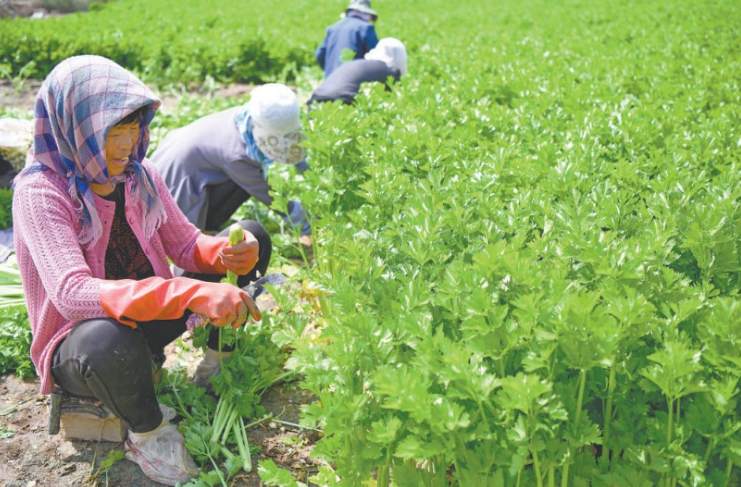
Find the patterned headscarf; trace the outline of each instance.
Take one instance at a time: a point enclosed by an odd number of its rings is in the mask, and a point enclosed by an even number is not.
[[[125,178],[144,213],[144,234],[149,239],[166,218],[164,208],[152,179],[141,163],[145,156],[149,141],[149,124],[161,102],[135,75],[105,57],[85,55],[68,58],[57,65],[47,77],[38,92],[35,109],[34,141],[29,155],[28,168],[17,177],[22,177],[40,164],[42,170],[51,170],[65,177],[69,184],[69,193],[79,211],[81,224],[80,243],[95,243],[102,234],[102,225],[96,209],[91,183],[118,182],[119,178],[110,178],[105,158],[105,142],[108,131],[126,116],[143,107],[147,108],[142,120],[139,141],[131,156],[125,172]]]

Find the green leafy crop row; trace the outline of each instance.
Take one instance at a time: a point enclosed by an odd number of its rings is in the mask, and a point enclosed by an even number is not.
[[[59,62],[69,56],[81,54],[100,54],[142,74],[148,80],[166,83],[200,81],[209,76],[217,80],[251,82],[273,79],[278,76],[290,78],[298,66],[313,63],[313,50],[321,39],[325,25],[334,20],[344,4],[340,2],[323,2],[322,7],[309,0],[282,1],[279,9],[269,0],[236,1],[198,0],[127,0],[95,5],[92,11],[41,20],[0,20],[0,64],[9,67],[10,74],[42,79]]]
[[[12,372],[22,378],[35,376],[35,371],[29,353],[31,338],[31,332],[27,317],[27,312],[24,306],[5,306],[0,309],[0,376]]]
[[[374,476],[378,485],[569,486],[738,485],[741,454],[739,383],[741,376],[741,167],[739,159],[739,9],[731,2],[460,2],[403,3],[393,23],[413,48],[409,75],[390,93],[374,88],[354,106],[324,105],[311,112],[308,141],[313,167],[301,177],[270,180],[284,198],[300,196],[314,217],[318,282],[327,294],[321,298],[321,335],[297,333],[290,365],[305,376],[304,385],[318,398],[303,418],[325,432],[314,453],[334,465],[343,485],[358,485]],[[287,324],[304,325],[287,314]]]

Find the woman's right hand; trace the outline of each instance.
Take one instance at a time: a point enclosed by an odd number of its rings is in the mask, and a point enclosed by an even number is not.
[[[243,290],[230,284],[203,282],[198,294],[204,299],[192,299],[188,307],[191,311],[206,318],[215,326],[225,326],[230,325],[235,328],[242,326],[250,316],[256,321],[261,319],[261,314],[251,297]]]

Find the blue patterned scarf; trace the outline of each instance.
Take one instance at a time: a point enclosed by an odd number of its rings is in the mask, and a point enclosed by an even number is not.
[[[80,242],[84,244],[96,242],[102,234],[102,225],[96,209],[94,197],[90,184],[116,183],[130,180],[132,194],[138,199],[144,213],[144,231],[146,238],[150,238],[167,217],[153,181],[142,164],[149,142],[149,125],[160,103],[155,95],[131,73],[112,61],[99,56],[77,56],[69,58],[57,65],[47,77],[38,92],[35,109],[34,139],[27,168],[19,174],[18,179],[35,170],[51,170],[65,177],[69,184],[69,193],[79,211],[81,224]],[[141,123],[139,142],[132,155],[124,175],[114,178],[109,175],[105,158],[105,142],[108,130],[128,115],[143,107],[148,107]]]

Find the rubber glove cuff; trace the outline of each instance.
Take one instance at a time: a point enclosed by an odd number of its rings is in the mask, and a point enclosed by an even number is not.
[[[201,234],[196,241],[194,259],[198,268],[202,273],[222,275],[226,273],[227,269],[224,265],[221,256],[224,249],[229,246],[228,237],[212,236]]]

